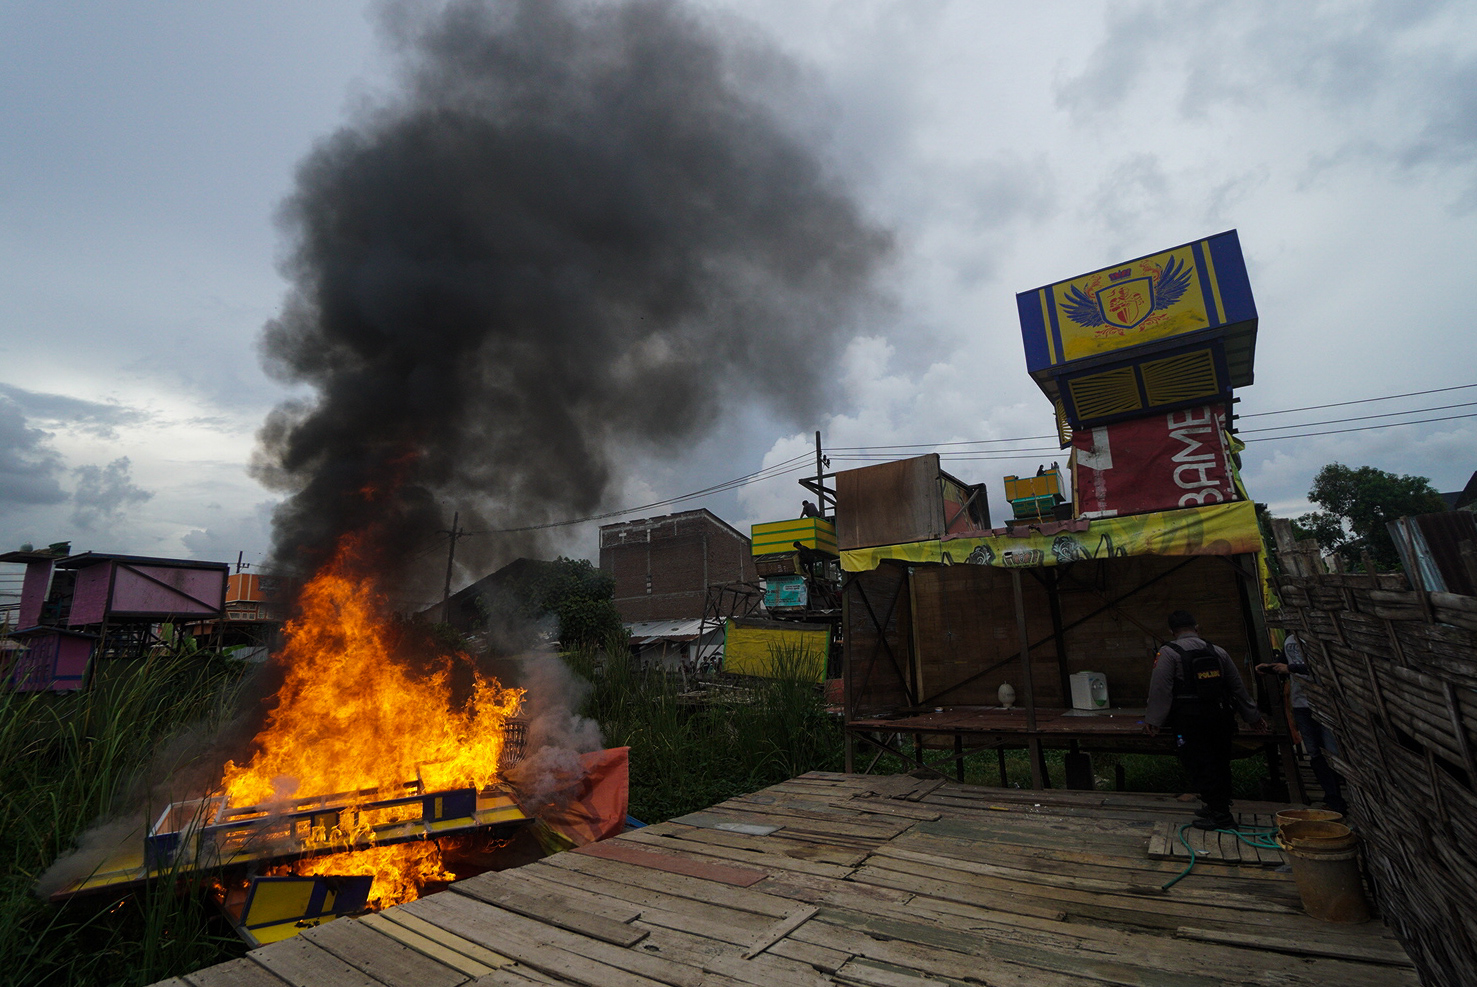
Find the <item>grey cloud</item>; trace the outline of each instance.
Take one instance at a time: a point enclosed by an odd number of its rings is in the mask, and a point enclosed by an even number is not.
[[[993,160],[971,166],[966,194],[973,222],[981,226],[995,227],[1019,218],[1041,219],[1050,214],[1055,204],[1055,183],[1048,164],[1042,158],[1026,161],[1012,155],[1002,155]]]
[[[58,479],[63,470],[61,456],[49,446],[47,433],[29,426],[22,408],[4,393],[0,391],[0,511],[23,505],[44,505],[62,502],[67,496]]]
[[[1110,12],[1106,38],[1091,54],[1083,71],[1076,77],[1058,84],[1056,96],[1057,106],[1071,110],[1076,115],[1086,115],[1107,109],[1128,94],[1138,80],[1146,63],[1143,48],[1163,44],[1163,12],[1153,4],[1146,4],[1134,9],[1116,4]]]
[[[254,504],[249,513],[231,513],[214,522],[210,526],[192,530],[180,539],[192,558],[211,560],[233,561],[239,552],[244,552],[248,561],[254,564],[260,561],[261,553],[270,541],[271,514],[277,502],[272,499]],[[220,504],[208,504],[207,509],[223,510]]]
[[[1165,108],[1176,107],[1183,117],[1201,117],[1218,104],[1265,105],[1289,93],[1301,93],[1369,135],[1366,140],[1319,154],[1315,168],[1357,158],[1377,158],[1407,169],[1422,165],[1463,166],[1477,161],[1477,59],[1454,48],[1451,32],[1431,30],[1431,20],[1451,3],[1441,1],[1316,5],[1269,2],[1228,4],[1207,0],[1195,3],[1153,1],[1111,12],[1102,42],[1085,58],[1082,70],[1057,85],[1056,102],[1081,124],[1121,122],[1111,108],[1141,87],[1153,66],[1173,79],[1155,96]]]
[[[114,438],[116,426],[140,424],[153,417],[147,412],[112,402],[98,402],[61,395],[27,390],[10,384],[0,383],[0,396],[7,398],[30,420],[43,422],[53,426],[85,432],[106,439]]]
[[[1089,198],[1084,217],[1100,223],[1114,243],[1127,244],[1135,241],[1137,230],[1146,223],[1156,223],[1175,211],[1173,181],[1165,172],[1157,156],[1150,154],[1138,154],[1124,158],[1107,172],[1095,191]]]
[[[90,530],[105,522],[120,519],[127,507],[150,500],[154,494],[132,483],[131,462],[127,457],[121,457],[104,466],[87,465],[76,468],[77,486],[73,496],[74,508],[72,519],[79,527]]]

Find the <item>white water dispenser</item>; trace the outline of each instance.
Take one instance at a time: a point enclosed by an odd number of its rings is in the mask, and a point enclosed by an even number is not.
[[[1070,675],[1072,707],[1079,710],[1098,710],[1108,708],[1109,701],[1105,674],[1098,672],[1084,671]]]

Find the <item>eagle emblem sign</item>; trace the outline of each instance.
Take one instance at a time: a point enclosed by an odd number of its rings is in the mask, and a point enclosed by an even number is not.
[[[1134,328],[1154,311],[1154,280],[1149,277],[1140,277],[1103,287],[1095,294],[1099,311],[1105,323],[1127,329]]]
[[[1083,286],[1073,285],[1061,300],[1062,309],[1067,318],[1083,328],[1110,327],[1122,330],[1137,328],[1156,313],[1164,312],[1182,299],[1191,285],[1192,266],[1172,256],[1162,266],[1145,264],[1139,268],[1148,272],[1136,277],[1125,277],[1133,272],[1129,268],[1108,274],[1108,283],[1099,288],[1089,283],[1085,292]]]

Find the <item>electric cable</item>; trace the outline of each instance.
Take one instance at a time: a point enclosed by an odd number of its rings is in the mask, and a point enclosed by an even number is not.
[[[1237,434],[1248,434],[1278,430],[1314,427],[1331,424],[1340,424],[1353,421],[1361,421],[1373,419],[1469,407],[1477,405],[1477,401],[1396,412],[1392,412],[1341,419],[1301,423],[1290,425],[1272,426],[1255,429],[1242,430]]]
[[[1477,417],[1477,413],[1449,416],[1403,422],[1395,422],[1341,429],[1326,430],[1321,432],[1301,433],[1273,436],[1260,436],[1249,441],[1262,442],[1293,438],[1302,438],[1396,427],[1407,425],[1420,424],[1465,419]],[[1239,434],[1249,434],[1247,431]]]
[[[929,450],[970,446],[975,448],[940,453],[941,457],[956,462],[1006,461],[1062,452],[1060,446],[1028,447],[1012,449],[978,447],[1025,441],[1055,440],[1055,435],[1029,435],[994,439],[839,447],[827,450],[828,459],[838,462],[874,462],[891,461],[890,451],[916,449]],[[466,537],[551,529],[619,517],[729,491],[737,487],[807,471],[809,452],[762,469],[691,492],[637,506],[539,524],[465,532]],[[1477,401],[1450,405],[1360,416],[1342,419],[1242,430],[1237,435],[1256,436],[1249,441],[1261,442],[1339,434],[1417,424],[1423,424],[1477,417],[1477,413],[1378,424],[1313,432],[1292,432],[1282,435],[1262,435],[1266,432],[1307,428],[1473,406]],[[1340,407],[1440,393],[1477,387],[1477,382],[1438,388],[1288,409],[1237,415],[1242,419]]]
[[[1244,414],[1238,416],[1242,418],[1248,418],[1291,413],[1382,401],[1451,391],[1477,387],[1477,383],[1466,384],[1406,393],[1361,399],[1282,410]]]

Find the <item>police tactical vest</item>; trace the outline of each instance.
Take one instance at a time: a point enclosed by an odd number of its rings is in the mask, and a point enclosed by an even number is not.
[[[1210,643],[1198,649],[1187,650],[1171,642],[1167,645],[1180,655],[1180,669],[1173,698],[1181,701],[1188,700],[1197,702],[1206,708],[1224,708],[1228,706],[1229,690],[1219,657]]]

